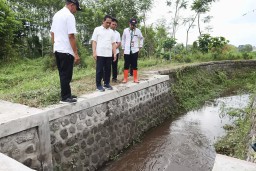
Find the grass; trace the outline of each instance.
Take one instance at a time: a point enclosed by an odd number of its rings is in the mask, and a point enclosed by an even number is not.
[[[238,109],[232,109],[232,111],[227,113],[232,117],[236,117],[237,118],[234,124],[235,125],[228,125],[223,128],[227,131],[227,135],[223,137],[218,141],[214,144],[217,153],[238,158],[243,160],[246,159],[247,154],[248,150],[249,134],[251,130],[251,125],[252,111],[252,105],[248,105],[244,110]],[[254,99],[254,98],[251,99],[251,104],[254,104],[252,103]]]
[[[228,73],[224,71],[212,72],[203,72],[203,70],[193,69],[193,68],[185,71],[177,72],[176,77],[177,78],[176,83],[172,87],[172,93],[176,100],[179,105],[179,111],[189,111],[200,107],[206,100],[210,100],[219,97],[227,96],[235,94],[242,94],[246,93],[255,94],[256,86],[255,88],[256,80],[256,72],[252,69],[247,68],[239,69],[235,69]],[[251,118],[253,106],[249,105],[248,107],[242,110],[237,110],[233,109],[228,112],[229,116],[238,117],[234,125],[226,125],[227,135],[219,140],[215,145],[215,148],[218,153],[238,158],[244,160],[246,156],[248,149],[248,141],[249,143],[248,135],[251,129]],[[253,101],[256,98],[252,98]]]
[[[16,61],[6,64],[1,64],[0,69],[0,99],[27,105],[33,107],[41,108],[58,103],[60,96],[60,89],[58,71],[57,73],[56,67],[53,61],[54,57],[43,57],[45,58],[29,59],[24,58],[23,60]],[[95,61],[91,58],[87,57],[82,63],[84,67],[78,66],[74,67],[73,78],[71,83],[72,93],[79,96],[85,94],[95,91]],[[138,62],[139,72],[139,78],[142,79],[147,76],[142,74],[142,72],[163,69],[177,68],[182,66],[191,65],[191,63],[180,63],[171,61],[167,61],[160,58],[154,58],[144,59],[140,58]],[[216,89],[210,89],[211,81],[206,79],[204,84],[200,84],[199,87],[202,91],[200,95],[195,94],[195,96],[202,100],[208,98],[206,94],[212,93],[216,93]],[[118,70],[120,74],[117,78],[121,81],[123,77],[122,73],[124,61],[122,57],[119,61]],[[191,84],[195,86],[191,88],[196,88],[196,80],[190,79],[194,76],[192,75],[188,78],[184,78],[192,81],[188,83],[182,82],[185,84]],[[185,94],[190,95],[190,88],[182,89],[185,93]],[[202,80],[207,76],[205,75],[199,76],[200,76]],[[200,62],[195,62],[192,64],[199,63]],[[117,85],[113,83],[112,85]],[[206,85],[208,81],[208,85]]]
[[[45,58],[31,59],[26,59],[13,62],[0,66],[0,99],[12,102],[28,105],[28,106],[42,108],[54,104],[58,103],[60,96],[60,89],[58,72],[55,67],[53,70],[49,60]],[[73,79],[71,83],[72,93],[77,95],[81,95],[90,93],[95,91],[95,62],[92,58],[88,58],[86,62],[87,67],[74,66]],[[170,65],[165,63],[154,58],[149,60],[139,59],[139,77],[141,78],[146,76],[140,75],[141,71],[146,69],[151,70],[154,66],[159,65],[159,67],[166,65]],[[122,57],[119,61],[119,65],[118,70],[120,74],[117,79],[121,80],[123,77],[122,73],[124,61]],[[116,83],[111,84],[116,86]]]
[[[51,68],[51,62],[45,58],[32,59],[34,60],[25,59],[6,64],[0,64],[0,99],[23,104],[33,107],[37,107],[41,108],[50,105],[58,103],[60,96],[60,89],[58,71]],[[231,72],[227,73],[226,71],[206,72],[193,68],[189,69],[181,70],[175,73],[176,81],[172,86],[170,93],[174,96],[178,103],[180,111],[187,111],[195,109],[199,107],[207,100],[213,99],[222,96],[240,93],[243,92],[255,93],[256,77],[256,73],[254,69],[242,68],[244,69],[235,69]],[[249,112],[248,115],[238,120],[235,127],[227,126],[229,132],[228,135],[218,142],[215,146],[218,152],[243,159],[247,147],[245,142],[248,142],[246,135],[250,129]],[[89,93],[95,91],[95,61],[91,58],[86,60],[86,67],[75,66],[74,70],[73,79],[71,86],[73,94],[80,95]],[[138,65],[139,67],[139,78],[147,77],[141,73],[144,71],[149,71],[163,69],[177,68],[188,65],[192,63],[175,63],[171,61],[166,61],[154,58],[148,59],[139,59]],[[118,71],[122,74],[118,76],[119,80],[123,79],[122,72],[123,61],[122,57],[119,61],[119,66]],[[192,64],[199,63],[200,62],[195,62]]]

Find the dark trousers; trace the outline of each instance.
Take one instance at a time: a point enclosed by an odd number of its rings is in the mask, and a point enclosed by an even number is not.
[[[129,70],[131,64],[131,69],[133,70],[137,70],[138,53],[137,51],[136,53],[132,54],[132,53],[129,55],[125,54],[124,57],[125,62],[124,64],[124,68],[125,70]]]
[[[113,61],[114,59],[113,55],[112,57],[112,79],[117,79],[118,71],[118,63],[119,53],[118,55],[117,53],[116,58],[117,56],[116,61]]]
[[[61,96],[62,100],[64,100],[71,97],[71,92],[70,83],[72,79],[73,71],[74,58],[72,55],[65,53],[63,53],[55,52],[56,61],[59,73],[60,82],[61,90]]]
[[[112,57],[103,57],[97,56],[96,67],[96,87],[101,86],[101,81],[103,77],[104,83],[104,84],[108,84],[110,83],[111,69],[111,65]]]

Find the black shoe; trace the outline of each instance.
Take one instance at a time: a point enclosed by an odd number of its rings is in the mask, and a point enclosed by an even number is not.
[[[256,143],[252,143],[254,144],[251,144],[251,146],[256,153]]]
[[[97,86],[97,89],[95,89],[101,92],[104,92],[106,90],[101,86]]]
[[[69,103],[76,103],[77,101],[77,100],[72,98],[68,98],[64,100],[59,101],[61,102],[60,103],[64,104]]]
[[[113,87],[108,84],[106,84],[105,83],[104,88],[108,90],[113,90]]]
[[[77,99],[77,96],[75,95],[71,95],[71,98],[76,99]]]
[[[112,81],[113,82],[117,83],[118,80],[115,78],[113,78]]]

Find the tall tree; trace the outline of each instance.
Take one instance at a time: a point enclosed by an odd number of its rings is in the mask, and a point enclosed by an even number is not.
[[[179,14],[182,9],[187,9],[187,4],[189,3],[185,0],[167,0],[166,3],[167,1],[167,6],[173,7],[172,6],[173,2],[174,4],[174,16],[172,18],[173,22],[172,23],[172,38],[175,39],[176,35],[177,29],[180,23],[179,22],[181,18],[180,14]]]
[[[21,22],[16,19],[16,15],[15,14],[8,5],[6,0],[0,0],[0,45],[1,43],[0,50],[0,59],[3,60],[8,60],[13,56],[14,50],[14,42],[16,34],[18,34],[17,30],[18,31],[22,25],[21,26]]]
[[[204,13],[209,12],[210,8],[210,4],[211,6],[212,2],[215,2],[215,0],[194,0],[194,1],[191,7],[192,10],[195,11],[197,17],[198,25],[198,29],[200,37],[202,33],[201,31],[200,24],[200,18],[201,14],[206,14]]]

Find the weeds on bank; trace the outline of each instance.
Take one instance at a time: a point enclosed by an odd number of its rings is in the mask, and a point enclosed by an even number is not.
[[[215,71],[207,72],[193,68],[190,68],[186,70],[179,70],[176,74],[176,78],[177,82],[171,86],[171,92],[174,96],[178,102],[180,108],[187,111],[200,107],[206,100],[210,100],[219,97],[228,95],[237,94],[237,92],[253,92],[253,86],[256,82],[256,73],[251,69],[233,70],[232,72],[222,71]]]
[[[227,132],[226,136],[223,137],[218,141],[214,144],[217,153],[237,158],[244,160],[248,151],[248,146],[249,138],[248,136],[250,132],[251,128],[252,108],[254,106],[252,106],[254,99],[253,97],[249,106],[242,110],[240,109],[225,109],[228,111],[224,113],[226,113],[235,120],[233,124],[234,125],[226,125],[224,128]]]
[[[256,73],[253,69],[249,69],[237,70],[235,69],[230,72],[223,71],[205,72],[201,70],[197,70],[192,68],[185,71],[178,71],[176,74],[176,78],[177,82],[173,85],[172,84],[171,93],[177,98],[180,110],[184,110],[187,111],[195,109],[199,107],[207,100],[213,99],[219,97],[228,95],[248,93],[255,93]],[[219,140],[215,145],[217,153],[244,159],[247,152],[248,146],[248,134],[251,128],[251,113],[252,107],[250,104],[247,108],[242,110],[234,109],[228,111],[228,113],[231,117],[235,117],[237,118],[234,125],[227,125],[224,127],[227,131],[227,135]]]

